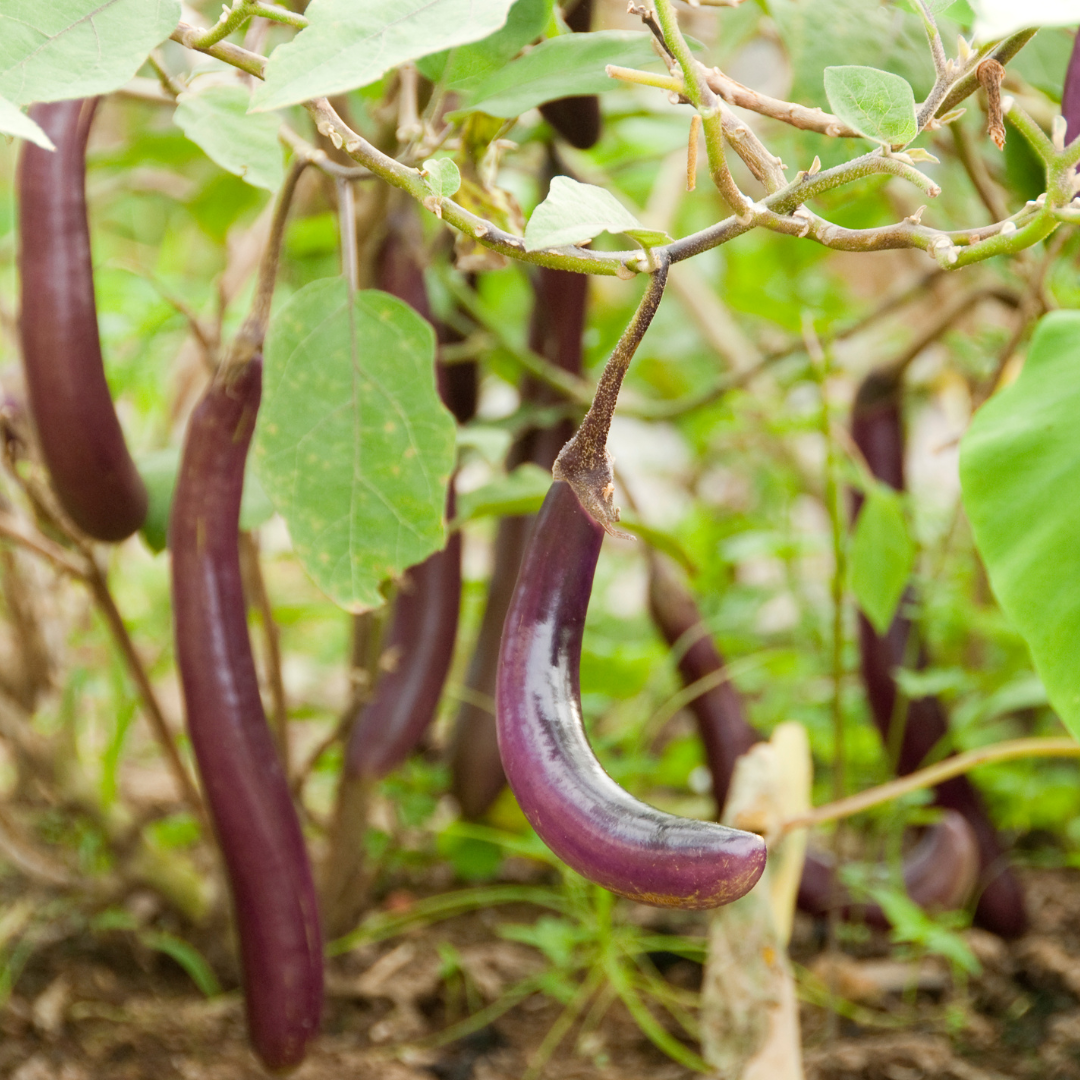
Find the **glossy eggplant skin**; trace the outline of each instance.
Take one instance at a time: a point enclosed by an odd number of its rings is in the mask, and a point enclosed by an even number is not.
[[[1062,114],[1067,123],[1066,140],[1070,141],[1080,135],[1080,34],[1078,34],[1074,42],[1064,84],[1062,100]]]
[[[354,723],[346,752],[346,767],[351,776],[362,779],[380,779],[403,762],[416,747],[434,718],[453,655],[460,609],[461,583],[461,533],[455,530],[444,548],[405,573],[396,596],[391,623],[381,647],[384,667],[371,698]],[[453,517],[453,491],[448,502],[448,517]]]
[[[596,95],[583,95],[552,100],[540,106],[541,116],[568,142],[577,149],[589,149],[598,141],[601,133],[601,117],[599,99]],[[593,0],[579,0],[567,16],[566,23],[571,30],[577,33],[589,32],[591,24]]]
[[[323,990],[322,941],[314,882],[300,825],[264,713],[248,633],[238,547],[239,515],[245,464],[261,394],[262,362],[258,356],[228,382],[215,381],[194,411],[189,422],[170,519],[175,640],[189,731],[207,803],[223,855],[232,894],[240,948],[250,1041],[256,1053],[270,1070],[287,1070],[299,1064],[319,1025]]]
[[[1013,873],[1004,864],[1004,850],[976,788],[965,775],[944,782],[935,789],[935,803],[963,814],[974,834],[979,847],[982,887],[975,913],[975,923],[1007,939],[1025,932],[1027,920],[1023,890]],[[898,490],[904,490],[904,438],[900,374],[874,371],[863,381],[857,392],[852,415],[852,436],[874,476]],[[912,630],[911,621],[903,614],[903,605],[884,636],[878,635],[864,615],[859,613],[859,641],[862,671],[873,718],[888,745],[898,688],[892,671],[908,662],[908,640]],[[931,696],[910,700],[897,765],[898,774],[905,775],[921,767],[927,755],[948,733],[948,717],[939,699]],[[921,648],[916,659],[919,666],[925,666],[925,655]],[[854,499],[856,516],[862,499]]]
[[[486,814],[506,784],[498,748],[494,714],[475,699],[494,699],[498,657],[503,626],[534,519],[525,515],[501,519],[494,547],[495,558],[484,615],[465,683],[475,698],[462,704],[458,712],[450,751],[453,791],[466,818],[476,819]],[[588,292],[588,276],[543,267],[533,276],[534,304],[530,325],[529,346],[570,374],[581,375],[583,359],[582,337],[586,319]],[[545,428],[528,428],[511,447],[506,461],[507,472],[527,461],[550,470],[560,449],[573,434],[574,423],[568,418]],[[562,400],[558,392],[528,376],[521,382],[521,401],[535,405],[553,405]]]
[[[101,541],[119,541],[133,534],[145,521],[149,495],[127,449],[106,381],[97,324],[85,189],[85,149],[97,98],[35,105],[29,113],[55,143],[55,153],[26,142],[21,155],[18,175],[20,236],[18,263],[22,291],[20,328],[30,409],[54,491],[63,509],[84,533]]]
[[[583,628],[604,530],[583,510],[568,483],[555,482],[549,490],[527,549],[504,628],[498,671],[496,704],[499,747],[508,781],[526,817],[551,850],[578,873],[620,895],[658,906],[699,909],[718,906],[741,897],[757,882],[766,864],[765,844],[759,836],[709,822],[679,818],[647,806],[626,793],[601,768],[586,740],[581,715],[579,672]]]

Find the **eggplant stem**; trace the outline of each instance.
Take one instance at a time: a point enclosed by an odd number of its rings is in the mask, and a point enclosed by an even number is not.
[[[607,449],[607,441],[621,385],[634,355],[652,321],[664,293],[670,263],[666,256],[654,251],[657,263],[641,301],[629,325],[620,338],[599,379],[591,406],[576,432],[559,453],[552,471],[555,480],[565,480],[572,487],[582,506],[608,533],[626,538],[627,534],[615,528],[620,512],[613,504],[614,484],[613,458]]]

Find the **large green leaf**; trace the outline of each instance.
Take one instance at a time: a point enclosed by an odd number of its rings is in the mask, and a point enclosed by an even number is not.
[[[276,48],[268,60],[264,83],[255,90],[252,107],[256,111],[265,111],[371,84],[390,69],[436,51],[484,39],[504,25],[513,0],[314,0],[305,11],[310,24],[291,41]]]
[[[218,165],[254,186],[274,191],[281,185],[284,175],[283,150],[278,138],[280,120],[275,114],[246,115],[251,92],[244,86],[219,85],[210,87],[199,93],[185,93],[180,96],[173,119],[189,139],[194,142]]]
[[[544,41],[524,55],[501,68],[474,88],[471,101],[458,113],[477,110],[499,117],[511,118],[545,102],[568,96],[594,94],[617,88],[620,84],[606,75],[605,66],[611,64],[638,68],[656,63],[657,57],[651,43],[652,35],[646,32],[628,31],[599,31],[587,34],[569,34]]]
[[[373,289],[356,293],[352,305],[343,278],[317,280],[301,288],[272,319],[265,347],[265,391],[255,438],[254,464],[267,492],[287,522],[297,555],[318,586],[338,604],[354,612],[382,604],[378,584],[419,562],[443,545],[446,488],[455,452],[455,422],[437,397],[434,375],[434,334],[430,324],[399,299]]]
[[[826,68],[824,72],[824,86],[832,109],[839,118],[868,138],[891,147],[903,147],[918,135],[914,95],[910,84],[899,76],[871,67],[845,65]]]
[[[964,502],[995,596],[1028,645],[1053,707],[1074,735],[1080,736],[1080,665],[1076,656],[1080,637],[1080,423],[1080,311],[1060,311],[1046,316],[1036,328],[1020,378],[980,408],[962,442],[960,468]]]
[[[487,77],[501,68],[524,47],[542,35],[552,16],[552,0],[516,0],[511,8],[505,26],[482,41],[426,56],[416,65],[423,75],[435,82],[441,82],[445,89],[468,95]]]
[[[47,150],[55,150],[54,145],[39,125],[28,116],[22,112],[11,102],[5,98],[0,97],[0,133],[23,138]]]
[[[181,18],[180,0],[5,0],[0,5],[0,94],[19,105],[37,101],[53,101],[107,93],[120,87],[134,76],[152,49],[169,36]]]

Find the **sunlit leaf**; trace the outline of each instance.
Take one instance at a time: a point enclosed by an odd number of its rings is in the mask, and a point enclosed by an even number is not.
[[[1059,311],[1046,316],[1035,330],[1020,377],[980,408],[961,444],[960,465],[964,504],[996,598],[1028,645],[1053,707],[1073,733],[1080,737],[1080,667],[1076,660],[1076,644],[1080,635],[1080,448],[1080,311]]]
[[[882,485],[875,485],[869,492],[859,514],[854,532],[851,554],[851,570],[852,588],[860,606],[877,632],[884,635],[892,620],[914,565],[915,547],[908,530],[899,495]]]
[[[568,177],[558,175],[551,182],[547,197],[535,210],[527,225],[524,236],[526,251],[532,251],[589,241],[602,232],[620,233],[645,228],[607,189],[580,183]]]
[[[54,150],[55,146],[38,124],[20,110],[12,102],[0,96],[0,133],[22,138],[48,150]]]
[[[255,89],[252,108],[265,111],[369,85],[395,66],[450,47],[482,40],[505,24],[512,0],[362,0],[312,0],[304,12],[310,24],[291,41],[281,45],[270,55],[263,84]]]
[[[456,424],[435,393],[434,334],[430,324],[399,299],[375,290],[358,291],[350,305],[347,283],[341,277],[315,281],[298,290],[272,319],[265,347],[265,392],[255,437],[254,460],[263,485],[287,523],[297,555],[317,585],[336,603],[353,611],[381,605],[380,582],[396,577],[443,545],[446,487],[454,458]]]
[[[18,105],[82,97],[111,92],[132,79],[150,52],[168,36],[180,21],[181,0],[9,0],[0,6],[0,94]]]
[[[868,138],[883,144],[896,147],[905,145],[918,135],[914,95],[910,84],[900,76],[871,67],[848,65],[826,68],[824,72],[825,90],[834,114]]]

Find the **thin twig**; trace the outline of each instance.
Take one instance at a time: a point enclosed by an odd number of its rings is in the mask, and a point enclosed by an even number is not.
[[[979,748],[959,754],[908,775],[848,797],[819,807],[807,813],[784,821],[779,832],[780,837],[795,829],[813,827],[852,816],[919,790],[937,786],[945,781],[964,774],[983,765],[1030,757],[1080,757],[1080,741],[1064,738],[1030,738],[1011,740]]]

